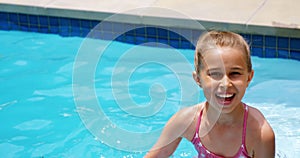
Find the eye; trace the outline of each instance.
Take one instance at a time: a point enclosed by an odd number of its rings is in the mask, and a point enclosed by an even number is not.
[[[235,71],[237,72],[231,72],[230,75],[231,78],[235,78],[240,76],[241,74],[242,76],[242,73]]]
[[[238,72],[231,72],[231,75],[240,75],[242,73]]]
[[[223,73],[221,72],[209,72],[208,75],[212,78],[216,80],[219,80],[223,78]]]

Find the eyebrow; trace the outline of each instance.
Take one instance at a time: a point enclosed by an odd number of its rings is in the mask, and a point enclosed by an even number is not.
[[[217,68],[212,67],[214,68],[208,68],[208,70],[221,70],[221,68],[215,67]]]
[[[208,68],[208,71],[217,71],[224,70],[222,68]],[[236,66],[238,67],[234,67],[229,70],[233,71],[231,70],[237,70],[241,71],[245,69],[241,67]]]
[[[244,68],[240,67],[235,67],[231,68],[231,70],[244,70]]]

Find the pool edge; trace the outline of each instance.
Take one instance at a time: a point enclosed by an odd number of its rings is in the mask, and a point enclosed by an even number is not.
[[[280,26],[274,26],[260,25],[237,23],[217,21],[213,21],[194,19],[186,19],[173,17],[161,16],[161,17],[145,15],[142,16],[133,14],[126,14],[110,12],[97,11],[89,10],[85,10],[65,8],[58,8],[43,6],[33,6],[17,4],[11,4],[0,2],[1,11],[7,12],[28,14],[50,16],[55,16],[80,19],[97,20],[101,21],[113,15],[118,14],[125,17],[111,22],[125,22],[135,24],[141,24],[158,26],[171,27],[181,28],[188,29],[199,29],[192,26],[194,25],[188,25],[187,21],[193,20],[197,21],[207,29],[209,30],[213,29],[227,31],[233,31],[238,33],[267,35],[287,37],[293,37],[300,38],[300,31],[297,27],[286,25]],[[161,22],[158,25],[157,21]],[[126,20],[127,17],[130,21]]]

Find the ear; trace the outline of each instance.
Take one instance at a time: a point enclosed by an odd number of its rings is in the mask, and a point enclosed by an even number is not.
[[[247,87],[248,87],[254,75],[254,70],[251,70],[251,72],[249,72],[247,82]]]
[[[200,77],[199,76],[196,72],[197,71],[193,71],[192,76],[193,74],[193,79],[195,80],[196,84],[200,86],[201,87]]]

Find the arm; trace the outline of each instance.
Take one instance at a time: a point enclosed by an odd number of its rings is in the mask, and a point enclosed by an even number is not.
[[[177,139],[170,143],[165,146],[160,147],[156,147],[156,146],[160,146],[156,144],[146,155],[145,158],[166,158],[171,156],[176,149],[182,138],[177,138]]]
[[[165,158],[171,156],[176,149],[178,145],[182,139],[183,136],[184,138],[187,130],[188,132],[187,128],[189,128],[194,119],[193,115],[195,111],[193,107],[189,107],[185,109],[183,109],[178,112],[173,116],[171,118],[167,123],[162,132],[157,142],[147,154],[146,154],[145,158]]]
[[[255,153],[254,152],[255,158],[274,158],[275,156],[275,135],[270,125],[265,121],[261,129],[260,141],[257,142],[254,149]]]

